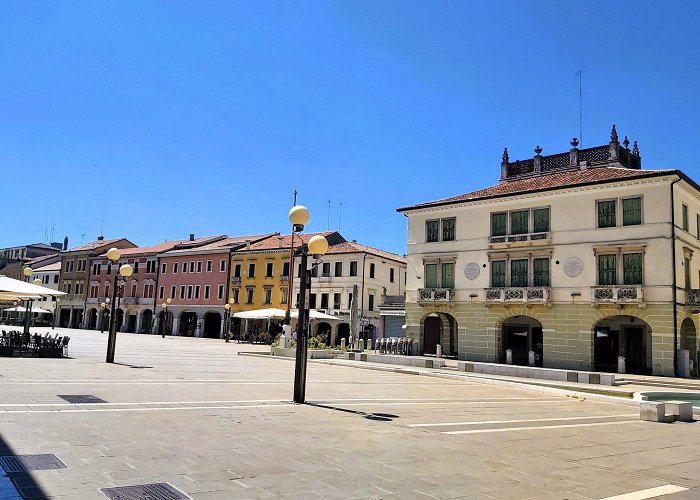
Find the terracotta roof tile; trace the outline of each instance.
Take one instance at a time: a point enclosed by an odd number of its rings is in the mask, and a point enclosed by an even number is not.
[[[494,186],[464,194],[440,200],[408,206],[397,209],[399,212],[426,207],[456,203],[523,193],[553,189],[579,185],[592,184],[609,181],[649,176],[647,177],[676,173],[676,170],[642,170],[613,167],[598,167],[584,170],[579,170],[552,174],[504,182]]]
[[[252,244],[248,250],[251,251],[258,251],[284,249],[289,249],[292,241],[292,234],[287,235],[272,235],[267,238]],[[329,231],[328,232],[308,233],[303,233],[294,235],[294,240],[295,246],[299,245],[299,240],[300,236],[304,243],[308,242],[310,238],[316,235],[322,235],[328,238],[337,233]],[[242,247],[241,252],[246,251]],[[341,236],[342,241],[346,241]]]
[[[167,255],[194,254],[205,251],[210,251],[219,249],[222,251],[228,251],[233,246],[237,246],[243,244],[248,240],[255,242],[262,239],[271,237],[273,233],[269,233],[265,234],[236,236],[234,237],[216,237],[216,240],[206,244],[185,248],[176,248],[168,252]]]
[[[380,257],[400,262],[405,264],[406,260],[403,256],[378,249],[357,243],[358,242],[346,242],[335,245],[329,247],[327,254],[356,253],[366,253]]]
[[[62,252],[72,252],[92,250],[98,248],[115,243],[121,241],[129,241],[124,238],[118,238],[112,239],[96,240],[74,247]]]

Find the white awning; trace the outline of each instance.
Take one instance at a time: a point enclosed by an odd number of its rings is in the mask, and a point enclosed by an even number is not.
[[[45,287],[32,284],[4,276],[0,276],[0,299],[5,300],[26,300],[41,297],[53,297],[65,295],[65,293]]]
[[[275,318],[280,319],[284,318],[285,314],[285,311],[280,309],[274,308],[266,308],[268,309],[263,309],[240,312],[237,312],[233,314],[234,317],[242,319],[271,319]]]

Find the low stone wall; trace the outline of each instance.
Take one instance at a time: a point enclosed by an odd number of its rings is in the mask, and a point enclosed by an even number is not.
[[[458,362],[458,363],[458,371],[527,378],[531,378],[570,382],[596,384],[613,386],[615,383],[615,374],[594,373],[590,372],[512,365],[463,361]]]
[[[334,356],[333,352],[329,350],[317,349],[309,349],[307,352],[307,359],[332,359]],[[296,358],[296,348],[289,348],[271,347],[271,356],[278,356]]]
[[[376,363],[394,364],[421,367],[424,368],[441,368],[445,366],[445,360],[438,358],[429,358],[409,356],[393,355],[351,352],[346,352],[343,357],[347,360],[364,361]]]

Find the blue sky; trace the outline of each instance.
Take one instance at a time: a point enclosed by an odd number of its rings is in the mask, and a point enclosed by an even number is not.
[[[700,168],[694,154],[700,149],[700,57],[700,4],[695,2],[446,1],[208,2],[3,2],[0,26],[3,42],[0,52],[0,228],[0,247],[44,241],[48,228],[58,242],[68,235],[71,246],[96,238],[103,224],[106,238],[125,237],[142,246],[190,235],[289,232],[287,217],[294,189],[312,214],[308,231],[340,228],[346,238],[402,254],[406,251],[406,220],[395,208],[450,196],[497,184],[502,151],[507,145],[511,159],[530,158],[537,144],[548,154],[565,151],[579,131],[579,68],[583,70],[583,146],[606,144],[613,122],[621,135],[639,141],[644,169],[678,168],[700,181]]]

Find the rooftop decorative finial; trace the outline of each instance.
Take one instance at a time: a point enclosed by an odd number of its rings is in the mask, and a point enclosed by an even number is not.
[[[637,141],[635,140],[633,144],[632,154],[636,156],[640,157],[639,149],[638,148]]]
[[[627,150],[628,148],[629,150],[629,146],[630,142],[627,137],[626,135],[623,142],[623,144]]]
[[[504,148],[504,150],[502,158],[502,163],[507,164],[509,161],[509,157],[507,148]]]
[[[534,150],[536,154],[536,155],[540,155],[543,149],[538,145],[539,146],[536,146],[535,150]]]
[[[616,126],[617,125],[613,124],[611,134],[611,142],[618,142],[618,135],[616,130]]]
[[[575,136],[570,143],[574,149],[575,148],[578,146],[579,142],[579,141]]]

